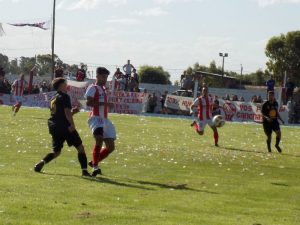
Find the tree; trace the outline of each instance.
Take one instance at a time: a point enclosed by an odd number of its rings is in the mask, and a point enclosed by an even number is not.
[[[7,56],[0,53],[0,68],[3,68],[7,73],[7,71],[9,68],[9,60]]]
[[[35,64],[35,57],[24,57],[22,56],[20,60],[20,71],[24,73],[25,74],[29,74],[29,73],[34,66]]]
[[[157,67],[150,66],[146,65],[142,66],[141,66],[139,70],[139,74],[141,82],[142,83],[161,84],[171,84],[170,78],[170,74],[164,70],[161,66]]]
[[[295,82],[300,83],[300,31],[293,31],[286,34],[282,34],[279,36],[272,37],[268,42],[265,51],[266,56],[270,59],[267,63],[268,70],[273,73],[276,80],[278,81],[282,81],[285,70],[288,74]]]

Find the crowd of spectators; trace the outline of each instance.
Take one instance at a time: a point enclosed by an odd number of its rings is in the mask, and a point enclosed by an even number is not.
[[[11,94],[12,90],[12,86],[11,82],[7,79],[5,77],[5,72],[3,68],[0,68],[0,93],[5,94]],[[31,94],[37,94],[42,93],[49,92],[52,90],[51,83],[52,82],[48,81],[45,80],[37,84],[33,84]],[[24,91],[23,93],[24,95],[29,94],[29,87],[28,85],[24,87]]]
[[[130,60],[128,60],[127,65],[126,63],[123,67],[123,73],[120,68],[117,68],[116,72],[114,73],[115,89],[115,90],[120,91],[136,92],[140,92],[139,85],[139,76],[135,67],[131,64]]]

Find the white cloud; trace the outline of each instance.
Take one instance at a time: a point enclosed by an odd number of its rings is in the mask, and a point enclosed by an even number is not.
[[[265,7],[277,4],[291,4],[300,3],[300,0],[256,0],[259,6],[261,7]]]
[[[201,2],[204,0],[153,0],[154,3],[160,5],[167,5],[173,3],[179,3],[194,2]]]
[[[107,21],[105,22],[112,23],[126,25],[134,25],[139,24],[142,22],[138,20],[133,18],[114,18],[112,19],[105,20]]]
[[[160,7],[155,7],[153,8],[152,8],[144,10],[137,10],[133,12],[133,15],[142,16],[158,16],[167,15],[168,13],[168,12],[164,10]]]
[[[72,10],[83,9],[88,10],[96,8],[99,4],[109,4],[114,6],[118,6],[122,5],[127,4],[127,0],[79,0],[74,3],[68,6],[67,8],[68,10]],[[63,0],[62,2],[64,2]]]

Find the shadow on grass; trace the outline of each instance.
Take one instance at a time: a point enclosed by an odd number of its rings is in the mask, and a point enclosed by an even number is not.
[[[66,174],[62,174],[56,173],[57,174],[52,173],[48,173],[44,172],[39,174],[42,174],[52,176],[72,177],[76,178],[83,179],[93,182],[96,182],[104,184],[109,184],[117,186],[131,188],[135,188],[139,189],[152,191],[154,190],[153,188],[149,188],[138,185],[132,184],[130,184],[111,179],[101,176],[103,177],[92,178],[94,177],[88,178],[90,177],[84,177],[77,175]]]
[[[200,192],[212,194],[218,194],[220,193],[210,191],[194,189],[195,188],[190,188],[186,185],[188,184],[178,184],[174,185],[168,184],[164,184],[155,182],[143,181],[129,180],[135,182],[136,182],[143,185],[148,185],[155,186],[160,188],[178,190],[191,191],[196,192]]]
[[[270,184],[273,184],[271,185],[284,187],[289,187],[289,185],[282,183],[278,183],[274,182]]]
[[[98,178],[91,179],[87,178],[93,182],[98,182],[104,184],[102,183],[109,184],[123,187],[134,188],[146,190],[152,191],[154,190],[153,188],[149,188],[145,187],[139,185],[131,184],[126,183],[111,179],[110,179],[106,177],[96,177]]]
[[[254,151],[243,149],[234,148],[230,147],[223,147],[223,149],[231,151],[246,152],[251,153],[266,154],[272,154],[272,153],[260,151]],[[282,155],[292,157],[300,157],[300,155],[296,155],[285,153],[283,153],[279,155]],[[275,153],[275,152],[276,151],[272,152]]]

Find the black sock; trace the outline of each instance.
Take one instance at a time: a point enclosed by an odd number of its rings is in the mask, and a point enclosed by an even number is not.
[[[267,146],[269,151],[271,150],[271,139],[268,138],[267,142]]]
[[[276,145],[277,147],[280,143],[281,139],[280,137],[276,137]]]
[[[55,158],[55,153],[50,153],[47,155],[46,156],[43,160],[45,163],[49,163],[51,161]]]
[[[82,170],[86,170],[87,168],[87,158],[85,153],[78,153],[78,159],[80,163]]]

